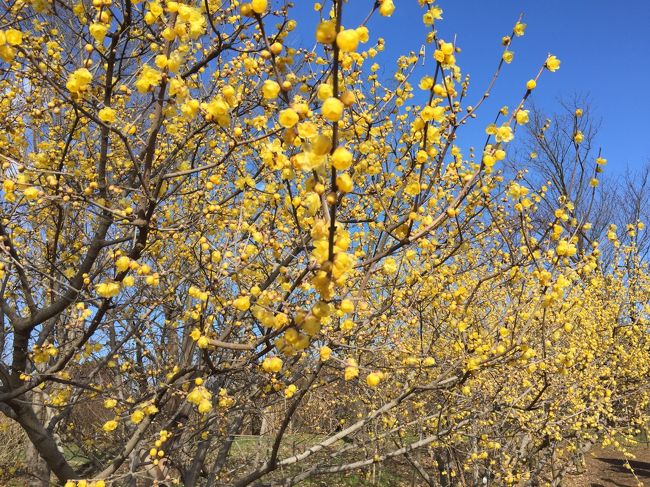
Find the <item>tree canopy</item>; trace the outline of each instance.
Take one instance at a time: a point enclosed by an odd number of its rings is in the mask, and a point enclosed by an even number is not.
[[[377,64],[386,42],[367,26],[374,16],[392,16],[393,0],[363,1],[368,14],[360,25],[348,25],[349,2],[334,0],[314,4],[315,32],[305,30],[292,16],[292,4],[276,1],[19,0],[0,3],[0,159],[2,163],[0,410],[22,429],[35,456],[27,468],[46,486],[51,479],[67,486],[140,485],[155,480],[187,486],[293,485],[313,477],[340,477],[390,461],[402,461],[426,485],[557,485],[583,452],[598,442],[623,447],[646,429],[648,410],[650,279],[636,236],[645,233],[638,208],[625,223],[599,222],[596,233],[586,209],[598,198],[598,182],[606,161],[603,154],[585,150],[581,108],[572,112],[559,175],[535,169],[531,158],[514,159],[514,171],[503,171],[513,140],[533,122],[550,158],[558,146],[528,108],[529,96],[560,68],[560,59],[550,54],[524,86],[516,86],[480,140],[464,140],[465,126],[482,122],[481,110],[500,74],[513,60],[512,46],[526,30],[521,18],[503,40],[493,79],[477,100],[469,96],[470,76],[460,68],[461,48],[436,33],[444,12],[436,2],[421,0],[427,48],[401,56],[395,66]],[[255,438],[253,453],[241,445],[242,433]]]

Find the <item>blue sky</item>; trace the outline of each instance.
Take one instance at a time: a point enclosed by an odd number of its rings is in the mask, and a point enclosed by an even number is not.
[[[639,167],[650,159],[650,40],[650,0],[632,0],[617,2],[601,0],[441,0],[437,3],[444,10],[443,21],[438,23],[439,37],[452,41],[455,33],[457,45],[463,50],[456,58],[464,72],[469,72],[472,80],[469,101],[478,99],[492,76],[501,52],[500,38],[510,32],[521,12],[528,27],[524,38],[518,38],[513,46],[515,61],[507,66],[482,113],[490,119],[501,105],[515,106],[523,93],[525,82],[534,75],[548,53],[555,54],[562,62],[561,69],[555,73],[544,72],[533,98],[537,105],[550,112],[558,109],[557,101],[562,97],[570,100],[574,95],[588,96],[596,119],[600,124],[598,142],[609,162],[607,172],[620,174],[627,167]],[[421,20],[423,11],[416,0],[394,0],[397,9],[389,20],[376,15],[369,25],[372,40],[380,36],[386,40],[386,50],[377,61],[388,67],[398,55],[419,50],[425,35],[425,28]],[[371,8],[372,0],[349,0],[344,11],[343,25],[354,27]],[[308,33],[317,19],[312,0],[295,0],[294,17]],[[465,134],[476,141],[469,141],[469,145],[480,145],[479,132],[471,130]],[[432,51],[428,49],[428,70],[435,66],[430,58]]]

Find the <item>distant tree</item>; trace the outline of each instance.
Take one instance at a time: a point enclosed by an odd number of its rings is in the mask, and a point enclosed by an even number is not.
[[[623,241],[627,244],[633,246],[635,253],[641,261],[648,262],[650,251],[650,232],[643,231],[650,220],[650,162],[646,162],[643,166],[637,169],[628,169],[617,190],[616,201],[616,211],[613,219],[620,228],[625,228],[626,233]]]
[[[593,242],[606,242],[605,236],[609,227],[617,216],[616,200],[619,189],[616,180],[603,173],[606,161],[605,156],[596,145],[598,125],[591,110],[591,104],[588,98],[575,96],[571,101],[560,101],[561,110],[551,115],[533,104],[530,110],[530,123],[523,128],[524,135],[518,139],[517,150],[508,162],[509,171],[516,172],[523,168],[522,178],[533,187],[545,189],[536,220],[540,232],[553,224],[564,226],[568,222],[573,226],[578,225],[578,245],[582,249]],[[554,214],[558,203],[569,203],[566,221],[558,220]]]
[[[627,169],[623,178],[607,175],[605,156],[596,145],[598,126],[594,119],[589,98],[575,97],[569,102],[561,101],[561,111],[550,116],[534,104],[530,111],[530,123],[524,127],[524,136],[518,139],[517,149],[509,159],[507,165],[509,174],[514,175],[520,172],[520,177],[533,187],[546,189],[536,216],[536,226],[541,233],[551,225],[566,225],[554,215],[558,202],[570,202],[569,225],[579,224],[578,243],[581,249],[597,241],[603,254],[601,261],[605,266],[614,262],[614,249],[608,237],[609,230],[622,230],[619,243],[635,246],[634,254],[643,260],[648,257],[649,232],[639,231],[638,224],[643,229],[650,213],[647,208],[650,200],[650,174],[649,163],[637,170]]]

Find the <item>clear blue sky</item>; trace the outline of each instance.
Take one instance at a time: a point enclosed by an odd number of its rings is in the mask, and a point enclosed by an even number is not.
[[[608,171],[620,174],[627,167],[638,167],[650,159],[650,0],[628,0],[617,2],[601,0],[439,0],[438,5],[444,10],[443,21],[438,23],[439,36],[450,41],[456,33],[456,43],[463,51],[456,57],[464,73],[469,71],[472,81],[469,100],[477,100],[491,77],[501,52],[500,38],[509,32],[521,12],[528,27],[524,38],[517,38],[513,47],[516,59],[505,69],[483,113],[491,118],[500,105],[514,106],[523,93],[523,85],[534,74],[549,53],[555,54],[562,62],[560,70],[555,73],[545,72],[534,94],[534,103],[551,112],[558,109],[557,101],[560,97],[571,98],[576,94],[589,96],[596,120],[601,121],[598,142],[609,162]],[[419,50],[425,35],[425,28],[421,20],[423,11],[416,0],[394,0],[396,11],[390,19],[375,16],[369,25],[372,40],[380,36],[386,40],[386,50],[378,61],[387,67],[398,55]],[[369,11],[373,0],[349,0],[344,11],[343,25],[354,27]],[[313,0],[296,0],[294,16],[310,35],[317,15],[313,10]],[[466,135],[473,138],[480,134],[468,131]],[[433,63],[429,58],[426,69],[432,69]],[[481,141],[473,141],[469,144],[479,146]],[[304,42],[314,42],[311,37]]]

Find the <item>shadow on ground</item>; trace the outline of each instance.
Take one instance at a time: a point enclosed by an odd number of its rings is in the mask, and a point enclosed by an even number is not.
[[[586,470],[584,474],[567,479],[566,487],[635,487],[642,485],[650,487],[650,448],[643,447],[632,450],[637,459],[630,459],[627,463],[621,453],[613,450],[598,449],[586,455]],[[628,462],[632,472],[628,467]]]

